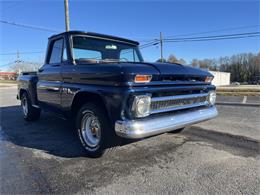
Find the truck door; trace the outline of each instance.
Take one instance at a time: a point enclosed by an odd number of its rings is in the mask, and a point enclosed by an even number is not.
[[[63,61],[63,57],[64,39],[63,37],[56,39],[49,42],[48,51],[45,64],[39,70],[38,77],[37,90],[38,100],[41,105],[44,106],[53,107],[51,108],[59,109],[61,105],[61,87],[62,83],[61,70],[61,65]]]

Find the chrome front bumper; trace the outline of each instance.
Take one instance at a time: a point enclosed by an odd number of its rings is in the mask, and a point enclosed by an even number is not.
[[[199,110],[186,111],[160,116],[155,116],[151,118],[147,118],[134,120],[130,120],[116,121],[115,126],[115,131],[117,135],[123,137],[132,139],[148,137],[154,135],[164,133],[178,129],[194,124],[207,120],[211,119],[217,116],[218,112],[215,106],[210,107],[198,109]]]

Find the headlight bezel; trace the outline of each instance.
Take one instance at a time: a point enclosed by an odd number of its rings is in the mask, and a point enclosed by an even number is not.
[[[216,91],[209,91],[208,96],[207,100],[208,98],[208,102],[210,106],[214,106],[216,102]]]
[[[145,117],[150,115],[151,96],[151,95],[147,94],[149,95],[138,95],[134,96],[134,99],[131,107],[131,111],[135,118],[140,118]],[[144,108],[142,112],[141,106],[143,106],[140,104],[144,104],[145,110]]]

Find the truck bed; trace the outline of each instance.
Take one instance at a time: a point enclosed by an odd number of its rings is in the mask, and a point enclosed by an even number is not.
[[[33,105],[37,105],[37,85],[38,79],[37,72],[22,72],[17,79],[18,83],[18,90],[17,99],[20,99],[23,92],[27,92],[31,99]]]

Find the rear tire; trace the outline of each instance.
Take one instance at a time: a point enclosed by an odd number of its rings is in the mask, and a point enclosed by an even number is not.
[[[34,121],[39,119],[41,112],[42,111],[38,108],[33,107],[32,104],[32,103],[27,93],[25,92],[23,93],[22,94],[21,99],[21,103],[23,114],[23,116],[26,121]]]
[[[76,120],[76,125],[79,138],[82,145],[86,152],[87,156],[96,158],[102,156],[108,147],[109,148],[111,145],[112,137],[111,124],[110,124],[107,116],[104,111],[101,107],[94,103],[89,102],[83,105],[78,112]]]

